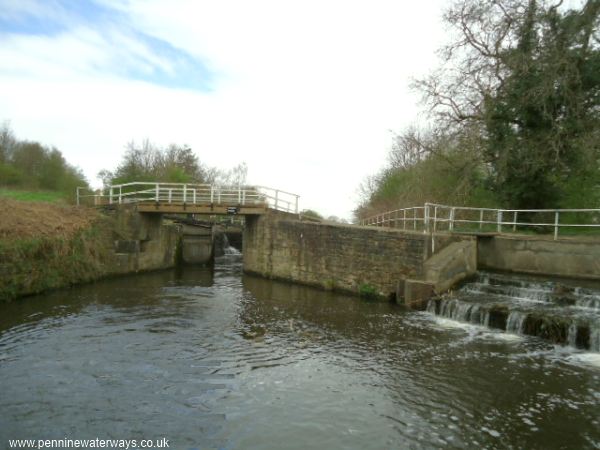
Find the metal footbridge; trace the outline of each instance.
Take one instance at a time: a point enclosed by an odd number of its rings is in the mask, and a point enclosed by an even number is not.
[[[83,204],[97,206],[113,206],[134,204],[138,212],[157,213],[182,213],[219,215],[226,214],[254,215],[263,214],[270,209],[292,213],[298,213],[298,195],[281,190],[260,186],[223,186],[206,184],[169,183],[147,182],[132,182],[123,184],[109,186],[103,189],[92,192],[84,188],[77,188],[77,205]]]

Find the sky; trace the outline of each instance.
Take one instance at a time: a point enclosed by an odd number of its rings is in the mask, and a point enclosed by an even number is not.
[[[385,165],[393,133],[425,120],[419,94],[410,90],[410,80],[426,75],[440,63],[435,52],[447,39],[441,18],[447,0],[408,1],[392,0],[218,0],[0,0],[0,122],[8,121],[17,138],[36,141],[58,148],[70,163],[82,169],[92,186],[101,186],[96,173],[117,167],[127,142],[148,139],[161,147],[173,143],[190,146],[203,164],[226,170],[245,161],[248,166],[248,183],[281,189],[300,195],[300,208],[349,219],[358,202],[358,185]]]

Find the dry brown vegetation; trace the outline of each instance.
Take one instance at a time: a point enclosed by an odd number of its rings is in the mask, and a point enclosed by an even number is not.
[[[0,198],[0,239],[25,239],[30,238],[57,237],[70,238],[77,232],[90,226],[98,217],[98,212],[91,208],[62,205],[38,202],[23,202],[6,198]]]

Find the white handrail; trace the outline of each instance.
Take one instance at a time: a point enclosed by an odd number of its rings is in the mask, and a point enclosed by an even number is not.
[[[82,199],[93,198],[95,205],[105,203],[111,204],[140,202],[145,201],[192,204],[210,204],[243,206],[263,204],[272,209],[295,213],[299,213],[299,196],[285,191],[261,186],[228,186],[205,184],[148,182],[131,182],[108,186],[102,190],[89,194],[81,193],[88,188],[77,187],[76,191],[77,205],[81,203]],[[140,189],[128,190],[135,187],[140,187]]]
[[[514,232],[518,227],[551,227],[554,232],[554,239],[557,240],[560,228],[600,228],[600,209],[586,208],[551,209],[503,209],[454,206],[426,202],[424,206],[404,208],[378,214],[361,220],[360,225],[368,225],[396,227],[398,222],[402,222],[402,228],[406,230],[406,222],[413,223],[413,229],[417,230],[417,224],[421,225],[424,233],[439,231],[438,224],[448,224],[447,230],[453,233],[457,224],[477,224],[480,232],[484,225],[494,225],[497,233],[503,233],[502,226],[510,226]],[[585,223],[560,223],[561,215],[570,213],[581,213],[590,215],[590,220]],[[537,220],[530,222],[521,221],[517,220],[521,213],[530,214],[553,214],[552,221]],[[467,213],[478,212],[478,217],[472,220],[460,215],[461,212]],[[417,217],[417,211],[423,210],[422,217]],[[403,212],[403,217],[398,217],[398,212]],[[485,219],[486,213],[493,218]],[[503,218],[510,216],[512,220]]]

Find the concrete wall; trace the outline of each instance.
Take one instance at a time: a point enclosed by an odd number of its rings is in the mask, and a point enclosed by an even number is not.
[[[102,269],[109,275],[170,268],[175,265],[177,256],[177,248],[181,234],[181,227],[174,225],[164,225],[161,214],[147,214],[139,213],[133,208],[122,208],[113,212],[112,234],[113,238],[113,251]]]
[[[479,238],[478,243],[478,269],[507,271],[546,275],[581,278],[600,279],[600,242],[585,240],[567,239],[555,241],[542,238],[519,236],[521,237],[498,236],[489,238]]]
[[[329,289],[358,293],[362,287],[371,286],[381,295],[388,296],[395,293],[397,281],[402,278],[413,278],[423,276],[423,263],[427,256],[429,243],[427,236],[421,233],[413,233],[383,228],[323,224],[297,220],[290,216],[268,214],[258,217],[247,217],[243,240],[243,258],[245,271],[271,278],[287,280]]]
[[[212,227],[203,227],[183,225],[181,242],[182,250],[182,259],[184,263],[189,264],[202,264],[200,265],[212,264],[214,259],[214,235]]]

